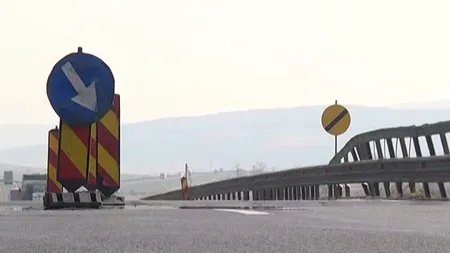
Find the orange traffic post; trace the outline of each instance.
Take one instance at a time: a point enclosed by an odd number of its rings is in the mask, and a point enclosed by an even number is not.
[[[185,200],[189,200],[188,187],[187,179],[186,177],[182,177],[181,180],[182,199]]]

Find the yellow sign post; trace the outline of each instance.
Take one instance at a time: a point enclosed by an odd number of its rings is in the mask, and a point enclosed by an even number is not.
[[[343,106],[338,104],[336,99],[335,104],[334,104],[327,107],[323,112],[321,121],[323,126],[324,130],[335,137],[335,156],[337,153],[337,137],[347,131],[349,127],[351,122],[351,118],[348,110]]]

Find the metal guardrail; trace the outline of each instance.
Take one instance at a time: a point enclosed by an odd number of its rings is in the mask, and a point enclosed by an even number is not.
[[[418,126],[413,125],[411,126],[407,126],[388,128],[384,128],[366,132],[356,135],[349,140],[335,156],[331,159],[330,163],[337,163],[348,154],[354,151],[355,147],[357,147],[362,144],[367,143],[371,141],[378,141],[382,139],[388,139],[386,140],[397,139],[403,139],[409,137],[416,138],[422,136],[428,136],[439,135],[441,139],[442,145],[445,153],[448,154],[448,143],[444,133],[450,132],[450,121],[443,121],[439,122],[430,124],[425,124]],[[406,147],[402,147],[402,148],[406,150]]]
[[[345,145],[331,160],[329,165],[323,165],[300,168],[252,176],[248,176],[195,186],[190,188],[191,199],[195,199],[236,192],[242,192],[248,196],[248,192],[259,194],[258,190],[269,189],[278,189],[277,191],[299,186],[310,188],[305,190],[309,195],[313,186],[328,184],[329,188],[329,196],[333,195],[330,185],[341,184],[362,183],[362,187],[376,187],[366,191],[366,195],[373,193],[379,197],[378,183],[396,182],[397,190],[401,188],[402,182],[408,182],[412,193],[415,182],[422,182],[425,191],[425,195],[430,196],[428,182],[438,182],[442,198],[447,198],[443,183],[450,180],[450,163],[448,142],[445,134],[450,132],[450,121],[445,121],[432,124],[426,124],[418,126],[408,126],[380,129],[359,134],[350,139]],[[143,200],[178,200],[182,194],[179,190],[148,197]],[[443,150],[446,155],[437,157],[431,136],[439,135]],[[430,157],[421,157],[422,153],[418,138],[423,135],[426,139]],[[410,155],[405,143],[406,137],[410,137],[413,142],[417,158],[408,158]],[[398,155],[394,151],[392,139],[397,139],[400,144],[402,154],[402,158],[394,158]],[[372,160],[371,148],[368,142],[374,142],[376,147],[375,153],[379,156],[378,160]],[[388,148],[388,154],[383,154],[380,141],[385,138]],[[353,158],[354,162],[349,162],[349,155]]]
[[[270,188],[282,188],[291,186],[306,185],[318,185],[341,184],[359,183],[382,182],[439,182],[450,181],[450,155],[440,156],[411,158],[391,159],[369,160],[357,162],[334,164],[321,165],[287,170],[237,178],[211,183],[190,187],[189,191],[190,199],[196,199],[214,195],[236,192],[252,191]],[[181,197],[181,191],[177,190],[162,194],[146,197],[141,200],[179,200]]]

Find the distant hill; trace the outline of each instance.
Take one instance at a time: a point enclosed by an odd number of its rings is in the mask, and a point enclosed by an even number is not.
[[[419,109],[417,108],[426,109],[450,109],[450,99],[440,99],[442,100],[431,101],[427,101],[412,103],[404,103],[393,106],[390,108],[403,109]]]
[[[210,167],[232,169],[237,162],[244,168],[249,168],[257,161],[265,162],[270,167],[282,168],[323,163],[327,163],[333,154],[333,138],[322,130],[320,119],[324,106],[311,106],[305,107],[255,110],[223,113],[197,117],[169,118],[122,125],[122,173],[139,174],[156,174],[160,172],[172,172],[182,171],[184,162],[188,162],[194,171],[209,171]],[[347,133],[339,138],[339,147],[355,134],[374,129],[384,127],[430,123],[449,119],[450,109],[394,109],[378,107],[347,106],[352,116],[351,127]],[[41,168],[46,168],[47,150],[46,145],[48,129],[53,126],[44,126],[0,125],[0,162],[10,164],[26,165]]]

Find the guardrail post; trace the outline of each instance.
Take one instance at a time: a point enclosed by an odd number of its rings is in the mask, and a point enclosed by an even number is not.
[[[416,152],[416,156],[418,157],[422,157],[422,154],[418,137],[414,136],[416,137],[413,137],[414,148]],[[431,195],[429,186],[428,182],[422,182],[423,187],[426,198],[431,198]]]
[[[372,160],[372,155],[370,151],[370,146],[368,142],[360,144],[356,147],[359,155],[359,159],[355,159],[355,161]],[[364,183],[361,184],[361,185],[363,189],[366,196],[370,196],[370,192],[368,189],[368,184]]]
[[[390,182],[384,182],[383,184],[384,186],[386,197],[389,198],[391,197],[390,184]]]
[[[335,187],[335,194],[337,199],[342,197],[342,188],[340,184],[336,184]]]
[[[410,182],[409,185],[410,191],[411,193],[415,193],[416,191],[415,183],[414,182]]]
[[[389,156],[392,160],[392,158],[396,158],[395,152],[392,140],[391,138],[387,138],[386,141],[388,149]]]
[[[380,196],[379,189],[379,184],[375,182],[371,182],[369,183],[368,184],[369,188],[369,192],[371,197]]]
[[[345,187],[345,193],[346,197],[350,197],[351,193],[350,195],[350,189],[349,185],[346,184]]]
[[[440,185],[442,184],[439,184],[439,189],[441,197],[441,198],[446,199],[447,197],[446,190],[444,184]]]
[[[320,199],[320,185],[315,185],[315,199],[318,200]]]
[[[244,201],[249,201],[250,199],[250,195],[248,190],[247,190],[243,192],[243,197]]]
[[[427,144],[429,150],[430,156],[436,156],[436,152],[433,144],[432,137],[429,135],[425,136]],[[443,148],[444,154],[448,154],[449,149],[448,146],[447,140],[444,132],[444,134],[441,133],[440,135],[441,143]],[[438,182],[438,185],[440,193],[442,198],[447,198],[446,190],[445,189],[444,182]],[[445,147],[444,145],[445,143]]]
[[[446,137],[445,133],[441,133],[440,135],[441,143],[443,148],[444,154],[448,155],[450,153],[449,150],[448,142]],[[447,198],[446,190],[445,189],[444,185],[442,185],[442,189],[439,185],[441,196],[443,198]]]
[[[292,186],[293,190],[293,200],[298,200],[298,186]]]
[[[370,192],[369,190],[368,183],[362,183],[361,185],[366,196],[370,196]]]
[[[385,155],[383,153],[381,145],[381,140],[375,140],[376,151],[378,156],[378,159],[381,160],[385,159]],[[376,196],[380,196],[379,185],[379,184],[377,181],[375,184],[375,194]],[[389,186],[389,183],[388,184]]]
[[[384,157],[381,146],[381,141],[379,140],[375,140],[376,151],[378,156],[378,159],[384,159]]]
[[[396,185],[397,193],[398,193],[400,198],[404,197],[403,196],[403,190],[401,182],[400,184],[395,183],[397,184]]]
[[[392,139],[391,138],[387,138],[389,139],[386,139],[388,148],[388,150],[390,158],[397,158],[395,152]],[[403,195],[403,190],[399,191],[398,190],[398,189],[402,189],[402,182],[395,182],[396,186],[397,192],[400,196],[401,198]],[[397,138],[397,140],[396,144],[398,145],[399,140]]]
[[[290,186],[290,195],[291,195],[290,199],[292,200],[296,200],[295,186]]]
[[[407,149],[405,139],[403,138],[399,138],[401,149],[403,156],[403,158],[407,158],[410,157],[409,153]],[[408,182],[408,187],[409,185],[410,191],[411,193],[415,193],[415,182]]]
[[[328,186],[328,198],[329,200],[333,199],[333,186],[334,185],[330,184]]]
[[[354,161],[358,161],[359,160],[356,152],[355,147],[353,147],[350,152],[351,152],[352,157]]]
[[[276,198],[276,193],[274,188],[270,188],[269,190],[268,188],[269,194],[269,199],[271,200],[275,200]]]
[[[378,182],[374,182],[376,183],[373,183],[374,188],[374,192],[375,196],[379,197],[380,195],[380,187]]]
[[[282,196],[280,188],[275,188],[276,201],[277,200],[282,200]]]
[[[410,156],[407,149],[405,139],[403,138],[399,138],[401,150],[403,157],[403,158],[407,158],[410,157]]]

